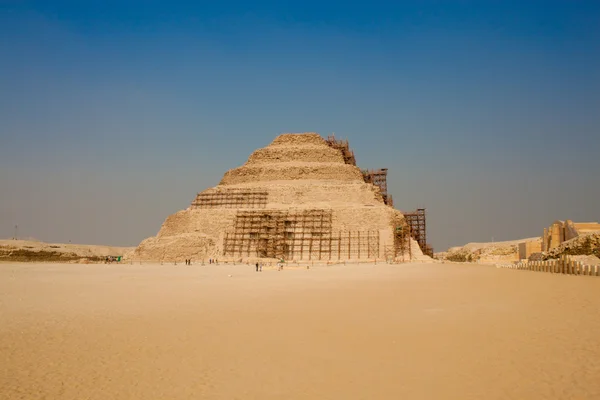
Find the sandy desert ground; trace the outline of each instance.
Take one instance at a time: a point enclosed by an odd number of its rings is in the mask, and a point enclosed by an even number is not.
[[[336,266],[255,272],[251,266],[0,264],[0,399],[474,399],[600,399],[600,278],[567,276],[502,269],[483,265],[431,264]]]

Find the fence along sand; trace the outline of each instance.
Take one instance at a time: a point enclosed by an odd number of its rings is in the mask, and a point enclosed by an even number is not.
[[[520,270],[524,270],[536,272],[546,272],[560,274],[590,276],[600,276],[600,265],[591,265],[585,264],[580,261],[572,260],[569,256],[563,255],[558,259],[554,260],[521,262],[513,264],[498,265],[499,267]]]

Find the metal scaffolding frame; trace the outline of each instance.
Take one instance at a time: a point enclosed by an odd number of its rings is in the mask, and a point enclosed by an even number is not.
[[[396,259],[401,256],[403,261],[409,261],[412,259],[412,249],[410,241],[411,235],[411,227],[408,223],[395,227],[394,235],[394,239],[393,258]],[[406,258],[408,255],[408,260]]]
[[[331,147],[340,151],[342,154],[345,163],[356,166],[356,159],[353,151],[350,149],[348,140],[340,140],[336,139],[334,135],[329,135],[326,140],[327,144]]]
[[[388,194],[387,183],[387,178],[388,168],[381,168],[383,169],[371,170],[362,170],[363,178],[366,183],[370,183],[374,185],[379,187],[385,204],[393,207],[393,201],[392,196]]]
[[[411,236],[416,240],[424,254],[431,256],[433,256],[433,248],[427,243],[426,228],[426,208],[419,208],[412,212],[402,212],[408,225],[410,226]]]
[[[288,260],[317,260],[370,259],[379,257],[379,231],[332,231],[332,211],[315,209],[307,210],[290,209],[290,210],[237,211],[233,229],[225,232],[223,251],[224,256],[237,257],[280,258]]]
[[[268,194],[266,191],[258,189],[249,189],[232,188],[228,189],[223,189],[216,191],[206,191],[198,194],[191,205],[191,209],[224,208],[265,208],[267,203]]]

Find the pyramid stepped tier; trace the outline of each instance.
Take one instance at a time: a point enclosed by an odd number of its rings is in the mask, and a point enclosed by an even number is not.
[[[223,178],[220,184],[225,185],[256,182],[261,182],[283,180],[316,180],[331,181],[354,182],[364,182],[361,171],[356,167],[346,164],[338,163],[296,162],[282,162],[259,165],[247,165],[228,171]]]
[[[293,133],[285,133],[278,136],[273,141],[269,146],[297,146],[314,145],[318,146],[321,145],[326,144],[325,140],[321,136],[321,135],[315,132],[306,132],[301,134]]]
[[[204,235],[179,233],[181,234],[170,236],[152,237],[144,240],[135,251],[136,258],[152,261],[178,261],[188,259],[202,260],[208,257],[213,257],[218,256],[214,239]]]
[[[219,184],[224,185],[281,180],[321,180],[325,181],[360,182],[364,181],[361,171],[355,166],[344,163],[344,159],[340,151],[329,146],[325,140],[315,133],[301,135],[293,134],[285,134],[280,136],[267,147],[257,150],[251,155],[245,165],[227,172]]]
[[[309,145],[299,147],[281,146],[271,146],[257,150],[249,158],[246,165],[261,165],[267,163],[294,162],[317,163],[344,163],[342,155],[335,149],[328,147]]]
[[[404,256],[405,238],[399,243],[398,227],[405,224],[403,214],[385,204],[379,187],[366,182],[359,168],[345,160],[341,150],[331,145],[316,133],[279,135],[271,144],[252,153],[244,165],[226,172],[219,185],[203,191],[196,196],[188,209],[177,212],[166,219],[157,236],[144,240],[130,257],[142,260],[180,261],[186,258],[205,260],[210,257],[225,260],[237,260],[272,259],[329,261],[377,259]]]
[[[347,206],[356,207],[381,205],[383,201],[378,187],[362,182],[355,182],[343,183],[332,181],[304,180],[302,181],[271,181],[267,186],[261,182],[233,185],[220,185],[198,194],[191,206],[192,209],[219,208],[234,208],[245,209],[291,207],[313,207],[317,206],[326,208]]]

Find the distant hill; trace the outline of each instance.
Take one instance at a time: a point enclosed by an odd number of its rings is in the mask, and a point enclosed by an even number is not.
[[[122,256],[127,252],[131,251],[135,248],[129,247],[117,247],[97,245],[70,244],[61,244],[47,243],[34,240],[0,240],[0,261],[35,262],[75,262],[84,261],[99,262],[104,260],[108,256]]]
[[[491,262],[518,261],[519,257],[518,247],[519,243],[528,242],[541,241],[541,237],[534,237],[510,241],[494,242],[484,242],[480,243],[474,242],[458,247],[453,247],[442,253],[437,253],[436,258],[443,259],[450,261],[465,262]]]

